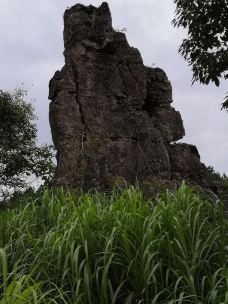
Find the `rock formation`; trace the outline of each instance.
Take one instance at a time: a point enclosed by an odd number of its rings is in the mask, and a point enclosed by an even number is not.
[[[200,180],[204,166],[200,161],[200,157],[196,147],[191,145],[175,142],[182,138],[185,133],[180,113],[171,106],[172,100],[172,87],[164,71],[159,68],[152,68],[144,66],[140,53],[136,48],[129,46],[125,34],[113,29],[110,11],[107,3],[103,3],[99,8],[77,4],[64,12],[64,26],[65,64],[61,71],[57,71],[50,82],[50,122],[54,144],[57,150],[57,166],[53,184],[74,187],[80,186],[85,189],[92,187],[109,188],[117,181],[123,178],[129,183],[163,180],[170,182],[185,179],[192,181]]]

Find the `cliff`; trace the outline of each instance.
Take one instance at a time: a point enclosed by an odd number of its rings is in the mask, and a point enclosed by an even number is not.
[[[159,68],[151,68],[144,66],[140,53],[137,49],[129,45],[124,33],[115,31],[112,26],[111,14],[107,3],[103,3],[99,8],[77,4],[64,12],[64,28],[65,64],[61,71],[57,71],[50,82],[50,122],[54,144],[57,150],[57,166],[53,184],[71,187],[81,187],[85,189],[96,187],[102,189],[111,187],[117,181],[123,178],[128,183],[150,183],[154,181],[172,186],[184,179],[194,183],[200,183],[205,166],[200,162],[200,156],[195,146],[181,143],[174,143],[185,136],[184,128],[180,113],[172,107],[172,87],[164,71]]]

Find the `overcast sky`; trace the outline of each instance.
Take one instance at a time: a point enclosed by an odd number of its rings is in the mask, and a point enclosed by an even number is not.
[[[185,127],[186,135],[182,141],[196,145],[201,156],[201,160],[207,165],[211,165],[218,171],[228,173],[228,139],[227,135],[228,129],[228,114],[224,111],[220,111],[222,101],[227,91],[227,83],[223,82],[219,88],[212,85],[206,86],[195,84],[191,87],[192,70],[178,53],[178,48],[185,33],[172,27],[171,23],[175,7],[172,0],[110,0],[109,3],[112,14],[114,28],[119,29],[126,28],[129,44],[140,49],[145,65],[154,65],[164,69],[172,83],[173,91],[174,107],[181,112]],[[77,1],[67,0],[0,0],[0,89],[11,90],[23,83],[29,91],[28,100],[34,102],[38,117],[39,143],[51,143],[51,137],[48,119],[48,84],[55,71],[61,68],[64,63],[62,30],[63,32],[63,14],[65,9],[77,3]],[[94,0],[81,0],[80,3],[99,6],[102,1]]]

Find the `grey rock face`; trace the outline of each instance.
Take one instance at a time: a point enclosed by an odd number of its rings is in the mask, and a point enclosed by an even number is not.
[[[50,82],[50,122],[54,144],[57,150],[57,166],[53,184],[87,188],[92,187],[109,188],[120,178],[124,178],[127,182],[131,183],[149,180],[154,177],[169,180],[177,177],[197,180],[203,167],[197,150],[194,146],[185,144],[170,144],[184,137],[185,132],[180,114],[171,106],[172,100],[172,87],[164,71],[158,68],[150,68],[144,66],[140,53],[136,48],[129,46],[125,34],[114,30],[112,26],[111,14],[107,3],[103,3],[100,7],[76,5],[65,11],[64,18],[64,26],[65,64],[61,71],[57,71]]]

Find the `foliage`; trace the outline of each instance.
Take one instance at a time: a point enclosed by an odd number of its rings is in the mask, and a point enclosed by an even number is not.
[[[27,278],[20,291],[24,296],[26,289],[32,290],[31,303],[103,304],[126,303],[144,304],[161,303],[203,303],[207,304],[228,303],[228,264],[228,238],[227,234],[228,222],[221,203],[213,205],[206,201],[202,201],[197,194],[184,185],[175,193],[162,193],[153,201],[144,200],[139,189],[129,188],[122,192],[115,190],[110,194],[98,193],[66,193],[62,190],[45,190],[40,196],[24,205],[18,204],[16,209],[0,211],[0,245],[3,261],[0,265],[0,303],[10,304],[19,302],[3,301],[8,289]],[[36,301],[32,297],[36,296]]]
[[[39,303],[42,303],[42,298],[44,297],[39,287],[39,284],[35,284],[30,277],[25,275],[18,279],[15,277],[14,273],[8,273],[8,263],[6,254],[4,250],[0,248],[0,260],[1,280],[0,285],[1,293],[0,304],[16,304],[27,303],[29,304],[34,303],[38,303],[37,300],[39,296]]]
[[[228,0],[209,0],[205,1],[199,0],[174,0],[176,7],[176,14],[173,23],[175,27],[183,27],[188,30],[187,38],[184,39],[179,49],[180,54],[185,58],[192,67],[193,73],[193,81],[199,81],[204,84],[208,84],[210,82],[214,82],[216,86],[220,85],[220,78],[228,79],[228,31]],[[222,107],[228,109],[228,95]]]
[[[25,175],[27,179],[33,175],[37,177],[47,178],[53,169],[52,156],[53,158],[53,150],[51,146],[45,145],[41,147],[37,147],[36,143],[37,135],[37,129],[34,121],[35,119],[34,110],[31,104],[25,102],[26,91],[23,88],[10,92],[0,90],[0,183],[2,192],[1,195],[3,198],[8,197],[9,192],[18,191],[26,187],[26,182]]]
[[[219,183],[218,182],[222,184],[224,188],[228,189],[228,177],[225,173],[222,175],[218,172],[216,172],[212,166],[207,166],[205,170],[203,175],[203,179],[210,183],[213,182]]]

